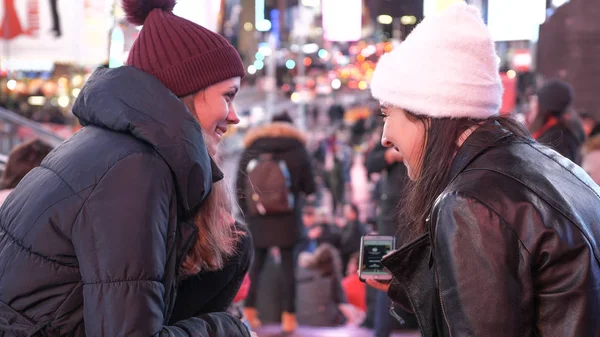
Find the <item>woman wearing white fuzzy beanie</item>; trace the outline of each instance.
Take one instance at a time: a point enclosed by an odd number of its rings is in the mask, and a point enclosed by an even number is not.
[[[408,169],[412,185],[401,209],[407,222],[399,225],[404,243],[401,248],[385,257],[383,263],[395,277],[389,285],[369,281],[370,285],[384,291],[396,302],[417,316],[423,336],[520,336],[600,336],[600,189],[583,170],[556,152],[534,141],[521,124],[498,115],[502,94],[494,45],[477,9],[462,3],[451,6],[439,15],[427,17],[400,46],[380,60],[372,79],[372,95],[380,101],[385,122],[382,144],[400,152]]]

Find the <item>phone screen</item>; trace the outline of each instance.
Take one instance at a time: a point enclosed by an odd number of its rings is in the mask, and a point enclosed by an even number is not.
[[[387,274],[387,273],[381,263],[382,258],[393,250],[393,241],[389,240],[366,240],[364,243],[362,260],[361,273],[366,274]]]

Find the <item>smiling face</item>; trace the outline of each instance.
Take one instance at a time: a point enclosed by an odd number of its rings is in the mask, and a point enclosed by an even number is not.
[[[404,158],[403,162],[407,168],[409,177],[413,182],[419,176],[421,161],[423,156],[424,146],[426,140],[425,125],[423,121],[408,114],[404,109],[382,105],[381,110],[384,120],[384,128],[381,142],[384,147],[394,147]]]
[[[238,124],[240,120],[235,108],[233,105],[233,101],[240,87],[240,77],[235,77],[215,84],[197,93],[193,97],[193,102],[190,102],[193,107],[192,112],[200,125],[206,137],[210,137],[217,145],[222,137],[227,130],[229,124]],[[189,108],[190,104],[186,102]]]

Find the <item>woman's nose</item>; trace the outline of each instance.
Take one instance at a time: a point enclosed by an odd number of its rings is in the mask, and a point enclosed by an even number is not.
[[[238,124],[240,121],[239,115],[237,114],[237,110],[232,106],[229,111],[229,113],[227,117],[227,120],[228,124]]]
[[[386,135],[383,135],[381,141],[382,146],[387,147],[385,148],[390,147],[394,146],[393,145],[393,143],[388,140],[385,136]]]

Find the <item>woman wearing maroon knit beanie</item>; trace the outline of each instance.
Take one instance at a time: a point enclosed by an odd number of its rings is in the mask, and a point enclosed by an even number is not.
[[[143,26],[123,68],[97,70],[83,88],[72,110],[85,128],[49,154],[44,161],[20,182],[0,209],[0,336],[121,336],[250,337],[250,332],[238,319],[224,312],[231,303],[249,266],[253,249],[246,228],[236,223],[231,215],[230,196],[215,160],[216,146],[229,125],[240,122],[232,104],[245,70],[237,51],[221,36],[173,14],[174,0],[123,0],[123,7],[132,23]]]

